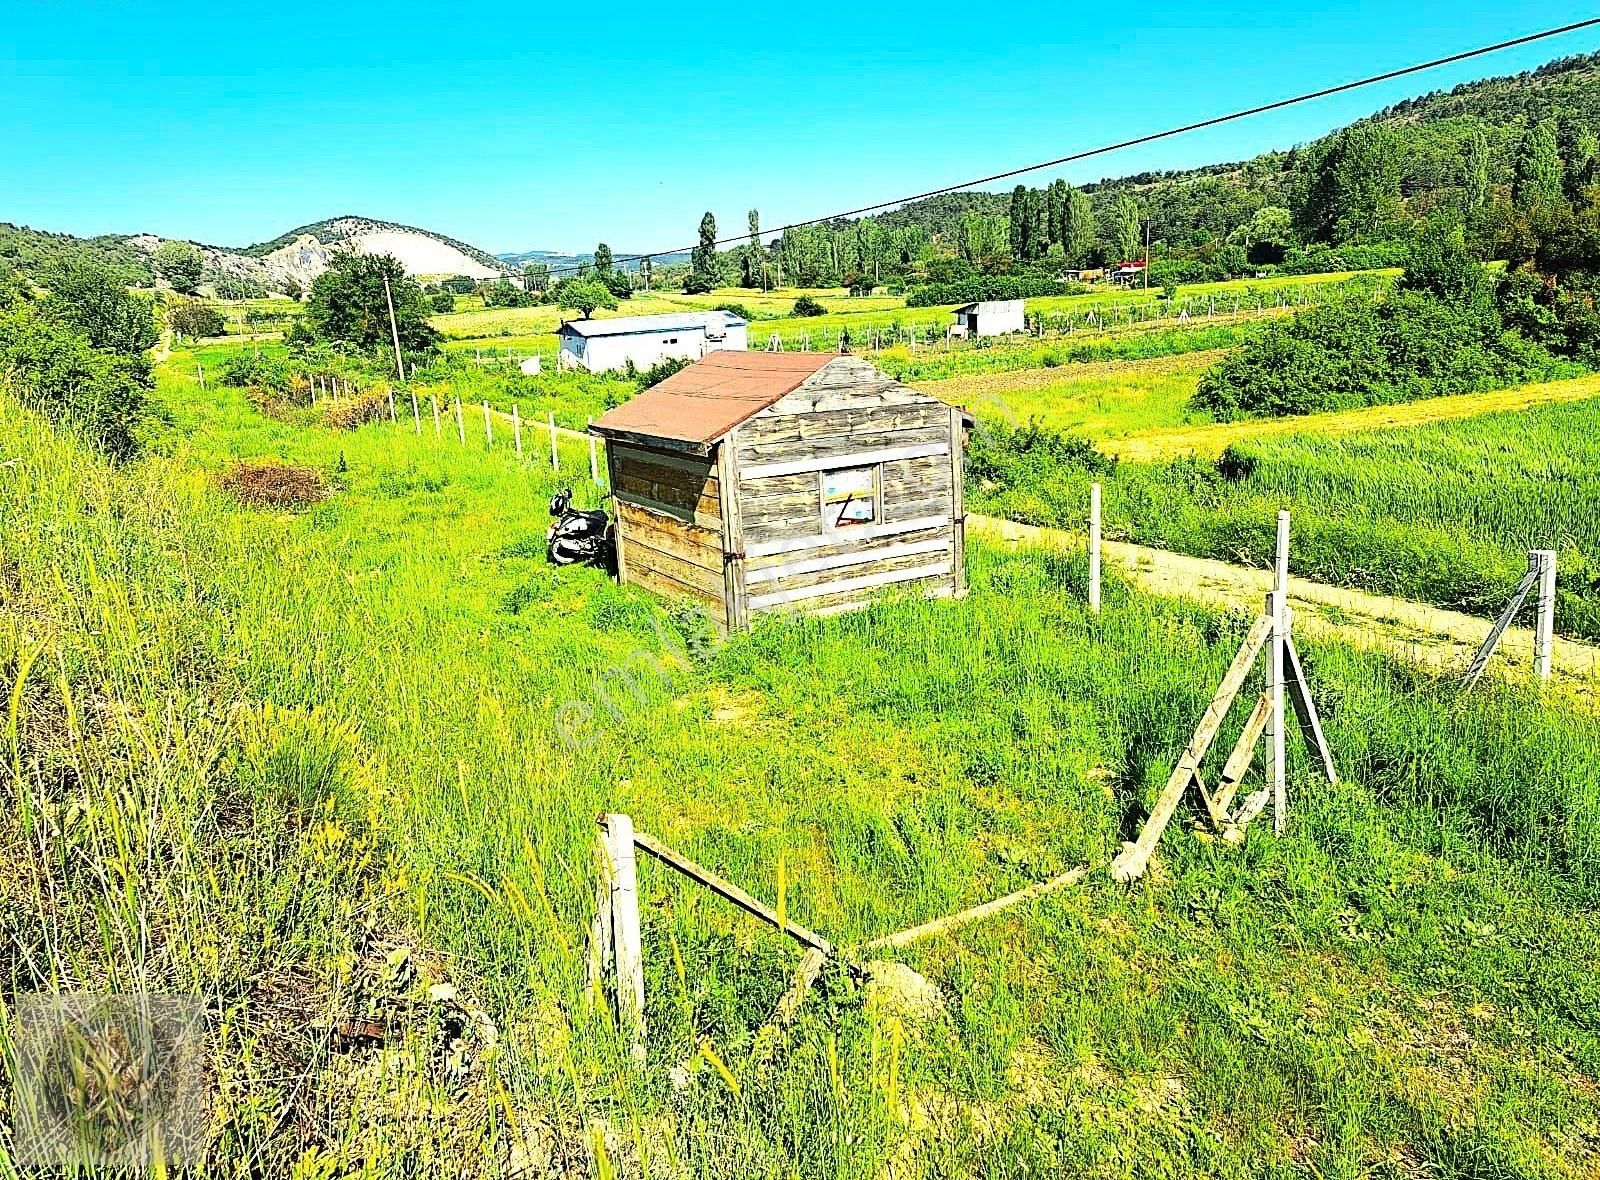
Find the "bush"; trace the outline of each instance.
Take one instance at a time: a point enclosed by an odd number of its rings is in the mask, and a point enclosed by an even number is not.
[[[456,297],[452,292],[443,291],[430,295],[429,302],[434,312],[443,314],[454,312],[456,303]]]
[[[1532,340],[1516,330],[1516,324],[1537,322],[1537,304],[1519,284],[1511,301],[1521,317],[1508,327],[1492,280],[1455,234],[1436,226],[1419,235],[1408,256],[1408,268],[1393,295],[1380,299],[1350,297],[1304,311],[1291,319],[1270,324],[1201,377],[1192,403],[1224,420],[1246,415],[1284,416],[1398,402],[1557,378],[1578,371],[1578,366],[1557,360],[1537,333]]]
[[[325,424],[336,430],[352,430],[371,422],[382,420],[388,416],[388,400],[385,391],[376,389],[358,393],[350,397],[327,402],[323,414]]]
[[[291,386],[293,371],[287,358],[269,353],[259,354],[252,351],[241,351],[228,356],[223,363],[220,380],[223,385],[238,388],[259,388],[281,393],[287,391]]]
[[[816,317],[826,314],[826,309],[815,299],[807,294],[796,299],[793,307],[792,314],[797,317]]]
[[[516,286],[506,279],[502,279],[485,289],[483,295],[485,306],[491,308],[516,308],[533,306],[538,302],[532,294]]]
[[[1089,290],[1085,286],[1045,274],[975,276],[946,283],[934,283],[913,288],[906,297],[907,307],[938,306],[992,300],[1009,300],[1036,297],[1081,294]]]
[[[692,362],[686,358],[664,358],[639,375],[639,386],[641,390],[651,387],[689,366]]]
[[[750,310],[742,304],[730,301],[716,304],[713,310],[718,310],[727,312],[749,322],[755,319]]]
[[[136,430],[143,417],[151,379],[149,365],[143,355],[129,356],[94,347],[88,337],[73,325],[52,317],[38,304],[22,303],[0,317],[0,374],[10,374],[16,395],[51,421],[74,430],[107,455],[118,460],[132,458],[139,449]]]
[[[168,324],[177,335],[193,338],[217,336],[223,335],[226,327],[224,318],[218,309],[212,305],[198,300],[179,300],[168,308],[167,317]]]
[[[463,276],[454,276],[443,281],[441,285],[444,289],[460,295],[470,295],[477,291],[477,281],[471,277]]]
[[[246,505],[254,507],[295,509],[308,507],[327,498],[331,490],[321,473],[314,469],[267,462],[245,462],[241,461],[217,478],[218,485]]]

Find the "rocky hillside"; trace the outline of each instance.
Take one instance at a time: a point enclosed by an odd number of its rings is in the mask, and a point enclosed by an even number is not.
[[[336,252],[388,253],[397,257],[414,276],[464,275],[477,279],[492,279],[513,269],[485,252],[460,241],[416,227],[347,215],[299,227],[270,241],[239,249],[195,243],[205,257],[205,283],[264,293],[306,288],[326,269]],[[150,260],[164,239],[152,234],[118,235],[82,238],[0,223],[0,260],[42,283],[53,264],[72,259],[88,259],[114,267],[132,285],[150,285],[156,280]]]

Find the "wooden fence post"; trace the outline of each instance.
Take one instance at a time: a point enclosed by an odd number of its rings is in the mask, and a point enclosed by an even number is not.
[[[1286,776],[1284,654],[1287,637],[1288,552],[1290,519],[1288,511],[1280,510],[1277,520],[1275,587],[1268,600],[1268,612],[1273,622],[1269,653],[1269,687],[1270,709],[1268,724],[1269,753],[1268,758],[1274,815],[1274,832],[1281,835],[1285,829],[1287,805]]]
[[[436,395],[430,395],[430,400],[432,408],[433,423],[435,428],[436,438],[441,436],[441,423],[438,403]]]
[[[492,447],[492,427],[489,404],[485,399],[482,404],[486,439],[486,446]]]
[[[458,437],[459,441],[463,446],[465,441],[464,426],[464,420],[461,400],[458,395],[455,399],[455,413],[458,429]]]
[[[553,471],[560,472],[559,459],[557,429],[555,424],[553,410],[548,415],[549,442],[552,467]]]
[[[392,424],[397,424],[397,416],[392,386],[386,389],[388,406]]]
[[[197,370],[199,385],[203,392],[206,387],[205,375],[203,365],[197,362]]]
[[[1096,482],[1091,486],[1089,545],[1089,578],[1088,597],[1089,607],[1092,612],[1099,613],[1101,606],[1102,485]]]
[[[413,411],[415,432],[419,437],[421,433],[420,410],[417,397],[414,389],[409,391]]]
[[[1535,550],[1534,554],[1538,562],[1539,575],[1534,643],[1535,678],[1542,685],[1550,680],[1552,672],[1554,614],[1557,572],[1557,552],[1552,550]]]
[[[629,1039],[630,1053],[637,1062],[644,1058],[644,979],[638,905],[636,857],[633,826],[630,816],[610,812],[605,818],[608,850],[612,869],[611,884],[612,938],[615,958],[617,1011],[619,1025]]]
[[[592,483],[599,484],[599,473],[597,451],[597,439],[593,433],[588,433],[589,463]],[[592,418],[586,417],[586,432],[592,425]]]
[[[518,404],[514,402],[512,410],[514,441],[515,452],[518,459],[522,459],[523,453],[519,411]]]

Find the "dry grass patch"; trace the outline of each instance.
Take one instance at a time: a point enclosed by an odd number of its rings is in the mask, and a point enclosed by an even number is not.
[[[235,464],[218,478],[218,485],[242,503],[252,507],[301,509],[327,499],[331,492],[329,484],[320,472],[315,469],[268,462],[241,462]]]
[[[361,392],[353,396],[328,402],[323,412],[324,423],[329,427],[340,430],[353,430],[370,422],[379,421],[389,415],[389,405],[387,395],[384,391],[375,389]]]

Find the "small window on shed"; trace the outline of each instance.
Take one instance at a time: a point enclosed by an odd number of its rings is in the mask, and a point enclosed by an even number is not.
[[[880,469],[877,465],[822,471],[821,490],[823,525],[826,530],[845,529],[874,523],[879,519]]]

